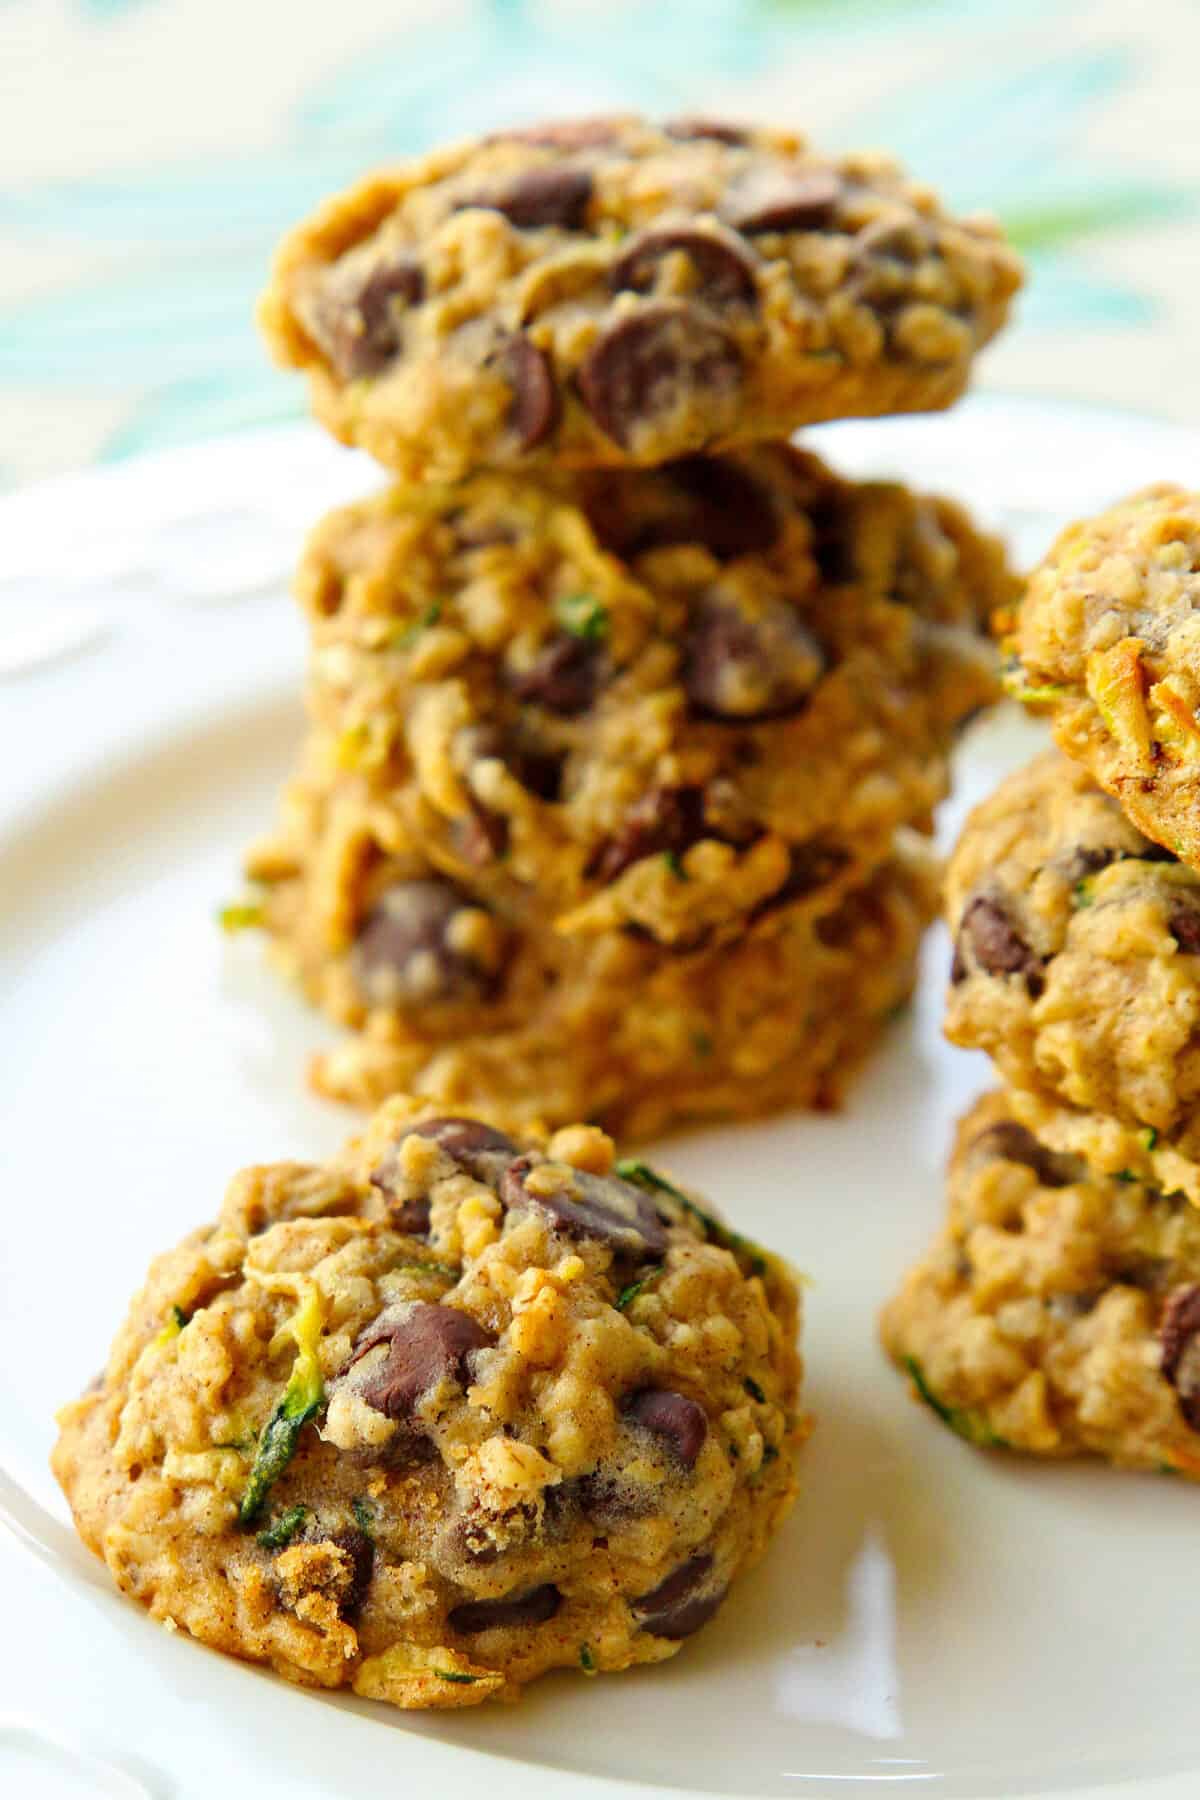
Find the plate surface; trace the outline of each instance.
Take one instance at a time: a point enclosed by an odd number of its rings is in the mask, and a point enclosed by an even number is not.
[[[365,464],[299,428],[216,444],[49,485],[0,504],[0,1063],[3,1078],[5,1223],[0,1272],[0,1505],[42,1570],[3,1550],[11,1635],[0,1633],[0,1787],[17,1775],[33,1791],[306,1800],[342,1792],[629,1794],[619,1782],[726,1795],[866,1794],[909,1783],[960,1800],[1056,1794],[1195,1795],[1200,1777],[1199,1657],[1189,1574],[1198,1495],[1186,1485],[1088,1467],[1051,1468],[966,1448],[908,1399],[874,1343],[876,1309],[941,1216],[941,1164],[954,1117],[989,1080],[984,1059],[949,1050],[938,1034],[946,943],[932,933],[918,1002],[865,1073],[843,1115],[700,1133],[663,1147],[663,1160],[812,1274],[805,1345],[817,1431],[803,1458],[804,1496],[772,1553],[703,1636],[660,1668],[596,1682],[560,1675],[537,1685],[519,1707],[427,1719],[299,1691],[170,1636],[110,1594],[103,1570],[77,1545],[46,1467],[54,1406],[87,1382],[150,1255],[214,1211],[227,1177],[243,1162],[326,1153],[355,1120],[304,1092],[301,1069],[326,1028],[269,979],[255,941],[222,939],[213,914],[237,888],[239,850],[266,825],[298,738],[302,634],[282,589],[301,531],[321,509],[377,480]],[[1031,558],[1065,518],[1166,474],[1200,485],[1200,435],[1137,418],[983,398],[944,418],[835,426],[816,436],[842,469],[896,473],[961,495]],[[1038,729],[1003,711],[970,734],[943,829],[1041,741]]]

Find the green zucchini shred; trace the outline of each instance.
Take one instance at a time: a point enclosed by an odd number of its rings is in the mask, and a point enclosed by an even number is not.
[[[238,1520],[243,1529],[254,1523],[260,1513],[270,1487],[284,1473],[294,1454],[302,1431],[323,1403],[325,1397],[323,1381],[313,1345],[298,1344],[297,1354],[285,1391],[260,1433],[254,1458],[238,1511]]]
[[[560,597],[554,602],[554,612],[559,623],[568,634],[586,640],[595,642],[607,637],[610,625],[609,614],[602,604],[590,593],[582,592],[577,594]]]
[[[446,1682],[458,1684],[472,1684],[483,1678],[482,1676],[461,1672],[438,1669],[431,1671]]]
[[[256,900],[244,900],[229,903],[219,908],[217,914],[217,921],[222,931],[231,934],[235,934],[244,930],[260,928],[264,922],[264,910],[261,902]]]
[[[615,1302],[616,1310],[623,1312],[642,1291],[652,1279],[662,1272],[662,1265],[657,1265],[638,1280],[628,1285],[619,1293]]]
[[[764,1390],[758,1382],[750,1377],[746,1377],[743,1384],[745,1389],[753,1399],[760,1403],[765,1403],[766,1397]]]
[[[764,1275],[769,1267],[768,1254],[753,1241],[731,1230],[701,1208],[685,1194],[639,1158],[619,1160],[614,1169],[618,1177],[640,1186],[647,1191],[664,1193],[670,1197],[701,1225],[707,1238],[718,1245],[746,1258],[753,1274]]]
[[[919,1397],[955,1434],[978,1447],[991,1448],[1007,1448],[1005,1441],[992,1431],[983,1418],[972,1411],[947,1407],[929,1387],[920,1364],[913,1357],[905,1357],[904,1364]]]
[[[580,1645],[579,1656],[580,1665],[585,1674],[592,1675],[597,1673],[597,1665],[589,1644]]]
[[[276,1517],[269,1526],[257,1534],[257,1541],[264,1549],[275,1550],[285,1547],[303,1526],[309,1515],[309,1508],[301,1503],[287,1509]]]
[[[356,1496],[352,1501],[352,1513],[358,1527],[367,1537],[373,1539],[374,1515],[369,1503],[361,1496]]]

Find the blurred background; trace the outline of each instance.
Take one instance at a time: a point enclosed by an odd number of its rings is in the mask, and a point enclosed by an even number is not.
[[[0,484],[299,415],[302,384],[270,369],[251,324],[273,240],[319,198],[375,161],[503,122],[616,107],[754,115],[803,128],[824,145],[892,148],[959,208],[995,210],[1033,267],[1018,327],[985,359],[983,386],[1072,396],[1192,420],[1200,411],[1196,310],[1200,281],[1200,111],[1195,100],[1200,18],[1198,0],[589,0],[4,0],[0,0]]]

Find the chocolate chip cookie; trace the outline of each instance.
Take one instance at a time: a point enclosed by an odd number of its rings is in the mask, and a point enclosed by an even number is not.
[[[1137,830],[1114,800],[1097,788],[1086,770],[1052,750],[1007,780],[970,818],[948,869],[946,912],[955,943],[946,1030],[953,1042],[988,1051],[1006,1078],[1040,1104],[1035,1123],[1057,1146],[1081,1152],[1101,1172],[1132,1170],[1169,1188],[1183,1187],[1200,1198],[1200,926],[1200,875]]]
[[[364,864],[411,852],[484,902],[573,935],[626,927],[681,948],[782,897],[822,889],[825,907],[888,856],[895,828],[927,817],[946,790],[946,753],[961,723],[997,692],[983,620],[1016,590],[1000,549],[956,507],[887,483],[845,483],[813,457],[774,445],[723,458],[540,482],[486,474],[454,488],[398,488],[331,515],[312,536],[297,583],[313,634],[309,696],[314,729],[279,839],[253,860],[253,871],[319,882],[306,907],[326,919],[329,949],[346,949],[362,921],[331,895],[350,871],[361,890]],[[327,843],[335,811],[340,848]]]
[[[979,1102],[960,1124],[949,1173],[949,1211],[946,1226],[882,1314],[882,1338],[887,1351],[909,1375],[916,1395],[967,1441],[1054,1457],[1093,1453],[1124,1467],[1173,1471],[1200,1479],[1200,1213],[1185,1200],[1140,1183],[1092,1176],[1080,1159],[1052,1152],[1018,1122],[1007,1095],[994,1091]]]
[[[329,428],[407,478],[453,479],[480,466],[647,465],[752,439],[782,438],[816,420],[945,407],[963,391],[975,352],[1001,328],[1022,275],[1019,262],[987,219],[950,217],[931,193],[881,156],[823,157],[796,135],[689,119],[658,126],[625,116],[510,131],[377,172],[326,204],[283,242],[260,316],[277,360],[309,371],[316,413]]]
[[[682,1122],[754,1116],[789,1106],[834,1107],[888,1018],[911,994],[921,935],[937,907],[937,864],[923,836],[900,831],[892,854],[865,883],[822,910],[814,895],[783,887],[723,926],[666,947],[632,926],[571,933],[546,929],[518,911],[503,912],[403,860],[384,858],[368,871],[343,864],[326,904],[352,921],[351,939],[331,948],[315,890],[303,882],[273,889],[267,913],[277,966],[354,1035],[312,1061],[311,1077],[319,1091],[362,1106],[407,1089],[448,1104],[477,1106],[513,1126],[585,1116],[641,1140]]]
[[[1012,690],[1033,706],[1050,710],[1056,740],[1117,800],[1138,829],[1200,869],[1200,497],[1170,484],[1150,488],[1063,533],[1032,580],[1010,636]]]
[[[718,1611],[733,1580],[760,1555],[794,1498],[799,1418],[798,1293],[789,1271],[643,1162],[616,1162],[612,1141],[588,1125],[518,1142],[486,1123],[396,1100],[328,1166],[283,1164],[247,1169],[233,1181],[218,1220],[154,1262],[98,1380],[62,1413],[53,1463],[85,1542],[153,1616],[219,1650],[272,1666],[299,1683],[353,1691],[403,1707],[458,1707],[517,1695],[525,1683],[556,1667],[589,1675],[668,1658]]]
[[[996,690],[982,621],[1015,587],[1000,550],[952,506],[885,483],[843,483],[814,458],[777,446],[649,471],[598,471],[550,482],[486,474],[454,488],[400,488],[331,516],[313,537],[298,582],[312,631],[311,734],[277,833],[250,856],[259,912],[287,972],[360,1039],[317,1065],[320,1085],[358,1101],[410,1089],[561,1124],[582,1111],[638,1132],[673,1117],[805,1103],[828,1094],[834,1055],[874,1036],[880,1015],[905,995],[930,884],[905,828],[925,828],[947,785],[947,754],[959,725]],[[876,969],[856,968],[851,944],[883,958]],[[883,895],[883,871],[900,868],[896,894]]]

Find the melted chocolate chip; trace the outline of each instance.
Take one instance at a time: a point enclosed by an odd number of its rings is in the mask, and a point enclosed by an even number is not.
[[[489,360],[500,369],[513,394],[507,421],[507,429],[521,451],[533,449],[552,432],[558,417],[558,397],[549,360],[528,338],[514,333]]]
[[[1036,998],[1044,989],[1044,963],[1020,935],[1004,903],[994,896],[976,895],[968,904],[962,916],[956,943],[952,980],[963,978],[969,967],[965,951],[970,950],[975,966],[991,975],[1019,974],[1023,976],[1030,996]]]
[[[603,645],[594,640],[563,632],[550,638],[527,668],[510,678],[512,689],[519,699],[539,705],[560,716],[576,716],[590,709],[601,683],[606,661]]]
[[[1014,1120],[1001,1120],[986,1128],[971,1140],[970,1150],[1031,1169],[1040,1185],[1047,1188],[1060,1188],[1080,1181],[1085,1173],[1078,1161],[1069,1155],[1056,1153],[1041,1143],[1030,1131]]]
[[[481,997],[492,988],[491,973],[453,947],[449,936],[455,916],[472,902],[448,882],[431,878],[400,882],[387,889],[362,923],[351,956],[352,973],[367,1004],[382,1006],[414,1005]]]
[[[712,1618],[725,1598],[725,1588],[706,1594],[696,1593],[712,1570],[713,1558],[710,1554],[700,1554],[689,1559],[664,1580],[656,1589],[634,1602],[641,1628],[655,1635],[673,1639],[680,1639],[691,1635]]]
[[[644,1388],[631,1395],[625,1402],[622,1409],[626,1417],[667,1442],[677,1459],[689,1469],[694,1465],[707,1435],[707,1420],[704,1411],[694,1400],[671,1390]]]
[[[850,852],[843,846],[829,842],[818,836],[790,848],[788,873],[782,885],[755,908],[753,916],[757,918],[825,887],[837,877],[850,861]]]
[[[602,884],[611,883],[630,866],[648,856],[668,852],[679,855],[705,836],[717,836],[706,827],[704,790],[695,787],[656,788],[642,797],[631,809],[617,832],[602,845],[589,864],[587,874]]]
[[[1200,904],[1180,897],[1172,900],[1168,915],[1168,930],[1180,950],[1186,954],[1200,954]]]
[[[668,257],[681,253],[687,257],[696,275],[693,297],[717,308],[736,303],[753,305],[758,297],[754,269],[742,248],[730,236],[694,227],[654,227],[637,235],[628,245],[611,270],[610,284],[614,292],[629,290],[647,294],[653,290],[662,264]]]
[[[654,471],[606,471],[594,477],[585,502],[590,524],[603,546],[624,558],[634,558],[651,549],[698,542],[720,561],[769,551],[779,537],[780,523],[770,494],[755,478],[731,461],[698,456],[679,459]]]
[[[1160,1366],[1164,1376],[1176,1390],[1181,1411],[1191,1430],[1200,1430],[1200,1345],[1196,1342],[1200,1329],[1200,1283],[1176,1288],[1167,1301],[1159,1327],[1159,1337],[1161,1349]]]
[[[753,612],[743,610],[733,601],[710,593],[694,608],[683,645],[683,683],[693,709],[709,717],[743,723],[779,718],[799,712],[806,705],[827,667],[825,652],[791,605],[781,600],[767,600]]]
[[[420,1397],[445,1378],[468,1384],[468,1361],[473,1353],[495,1343],[495,1337],[468,1314],[451,1306],[419,1302],[384,1312],[357,1340],[345,1372],[351,1372],[369,1352],[386,1345],[386,1354],[355,1384],[363,1402],[392,1420],[401,1421],[410,1418]]]
[[[553,164],[524,171],[502,189],[459,202],[459,208],[476,207],[497,211],[519,228],[526,229],[549,227],[576,229],[582,226],[593,188],[592,178],[588,170]]]
[[[602,431],[624,448],[630,448],[639,428],[683,410],[692,394],[704,393],[709,410],[714,401],[727,402],[740,388],[743,378],[742,356],[733,340],[697,307],[680,302],[662,300],[623,313],[601,333],[588,354],[578,377],[583,400]]]
[[[834,171],[779,168],[754,170],[735,186],[722,208],[722,216],[731,227],[745,235],[761,233],[819,229],[833,223],[843,184]]]
[[[465,1635],[471,1635],[491,1629],[542,1624],[553,1618],[560,1608],[562,1595],[554,1584],[545,1584],[520,1595],[466,1602],[455,1607],[448,1613],[448,1622],[452,1630]]]
[[[651,1196],[640,1188],[615,1176],[599,1176],[525,1155],[510,1163],[504,1172],[499,1193],[506,1206],[515,1210],[533,1206],[550,1215],[555,1225],[568,1236],[606,1243],[624,1257],[647,1258],[664,1255],[668,1246],[667,1231],[654,1206]],[[536,1168],[539,1178],[539,1192],[530,1192],[525,1183]],[[544,1175],[553,1174],[554,1186]]]
[[[374,375],[390,362],[401,347],[404,309],[422,302],[426,284],[421,266],[408,253],[399,252],[359,273],[359,265],[351,261],[333,269],[317,310],[316,328],[325,352],[341,380],[354,380]]]
[[[431,1140],[462,1169],[479,1181],[494,1185],[504,1164],[520,1153],[518,1145],[505,1134],[475,1119],[446,1116],[421,1121],[405,1130],[370,1175],[370,1182],[388,1196],[394,1193],[401,1178],[400,1147],[409,1136],[417,1136]],[[401,1230],[425,1233],[429,1226],[429,1200],[409,1201],[389,1215]],[[423,1217],[423,1225],[403,1223],[401,1218],[410,1208],[414,1218]]]

